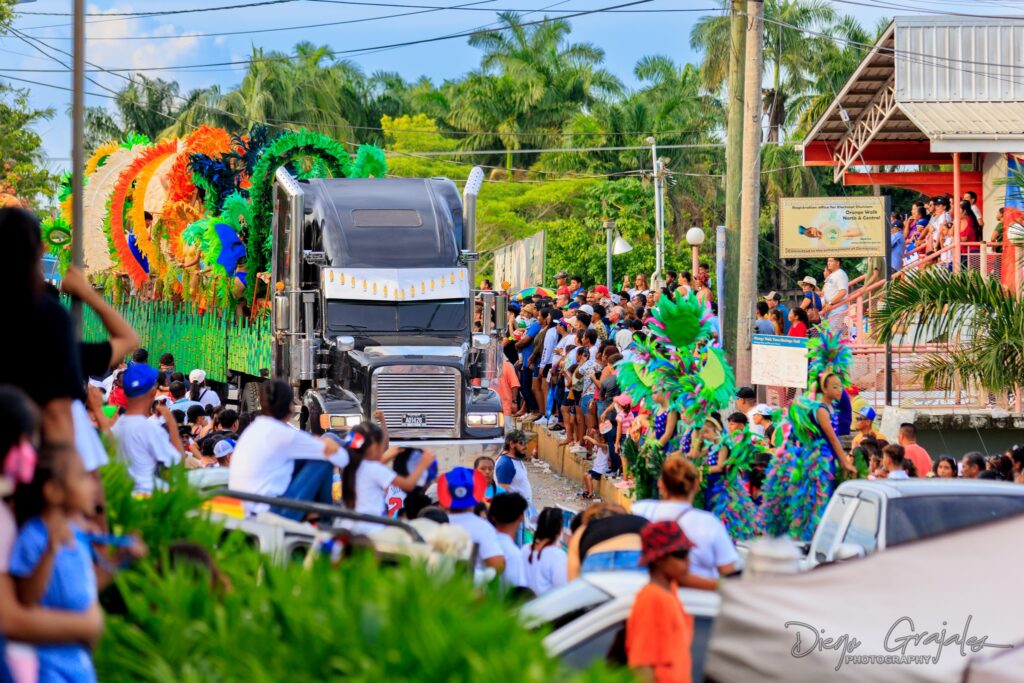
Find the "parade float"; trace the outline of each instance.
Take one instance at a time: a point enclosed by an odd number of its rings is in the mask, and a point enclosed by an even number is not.
[[[337,140],[307,130],[274,134],[260,125],[241,135],[203,125],[186,137],[170,137],[156,141],[135,134],[99,146],[85,164],[82,232],[85,272],[140,334],[143,345],[156,352],[172,352],[181,367],[203,367],[213,381],[226,381],[230,369],[258,377],[271,366],[270,326],[266,303],[270,292],[264,274],[268,269],[274,172],[284,166],[296,177],[384,177],[386,168],[382,150],[371,146],[358,147],[353,158]],[[64,175],[60,192],[60,211],[43,221],[44,240],[61,273],[71,263],[71,174]],[[84,334],[86,339],[103,336],[98,319],[87,314]]]

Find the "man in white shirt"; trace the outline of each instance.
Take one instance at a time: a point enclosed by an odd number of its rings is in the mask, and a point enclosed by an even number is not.
[[[150,495],[154,488],[165,485],[157,476],[159,467],[171,467],[181,463],[185,450],[178,431],[178,426],[169,408],[163,404],[157,406],[156,411],[163,419],[167,431],[158,421],[149,418],[157,388],[158,371],[144,364],[134,363],[126,369],[122,377],[123,388],[128,401],[126,412],[117,421],[111,430],[117,445],[119,458],[128,465],[128,470],[134,482],[133,494]]]
[[[539,361],[540,369],[540,396],[544,402],[540,407],[543,415],[534,422],[536,423],[546,425],[551,421],[552,416],[548,407],[548,394],[550,389],[549,374],[555,359],[554,352],[556,346],[560,339],[559,327],[556,323],[561,320],[562,313],[559,309],[547,308],[542,311],[541,316],[543,322],[548,325],[542,344]]]
[[[343,468],[349,463],[349,455],[334,436],[317,437],[290,425],[294,394],[289,384],[280,379],[267,381],[260,388],[263,413],[246,428],[238,440],[232,455],[228,488],[236,491],[272,497],[279,497],[331,504],[334,467]],[[281,516],[300,521],[306,515],[303,511],[276,507],[272,509],[267,504],[246,502],[245,507],[247,515],[253,516],[269,510]]]
[[[772,422],[771,419],[772,411],[771,407],[766,404],[761,403],[756,405],[748,414],[750,431],[760,436],[765,436],[767,427],[771,426]]]
[[[822,315],[826,316],[831,330],[838,330],[843,326],[848,308],[848,303],[843,302],[849,291],[849,278],[842,268],[838,258],[830,257],[827,262],[825,273],[825,280],[822,291],[823,295],[823,304]]]
[[[477,558],[476,569],[492,568],[500,575],[506,567],[506,560],[495,529],[488,521],[475,514],[474,509],[479,502],[483,501],[487,485],[485,478],[481,472],[464,467],[456,467],[440,477],[437,486],[438,503],[449,513],[449,523],[465,530],[477,547]]]
[[[495,468],[495,481],[508,492],[518,493],[526,499],[528,503],[532,503],[532,487],[528,477],[525,461],[527,445],[529,441],[529,436],[521,430],[513,430],[505,437],[505,451],[497,458]]]
[[[495,528],[498,541],[504,555],[506,564],[501,578],[504,585],[512,588],[526,586],[525,569],[521,549],[516,545],[515,537],[524,519],[528,506],[527,500],[517,493],[504,493],[494,496],[488,510],[488,519]]]
[[[972,191],[966,191],[963,195],[962,199],[970,202],[972,211],[975,215],[980,227],[984,227],[980,210],[977,203],[977,194]]]

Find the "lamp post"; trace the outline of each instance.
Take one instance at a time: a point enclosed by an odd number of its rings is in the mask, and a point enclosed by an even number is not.
[[[664,234],[663,191],[662,178],[664,165],[657,156],[656,139],[652,136],[645,139],[646,144],[651,145],[653,175],[654,175],[655,226],[656,259],[655,270],[651,285],[655,289],[664,277],[663,269],[664,265]]]
[[[699,247],[705,240],[705,235],[702,228],[694,226],[689,229],[686,234],[686,239],[692,250],[692,267],[691,274],[695,277],[699,268],[699,262],[698,257]]]
[[[606,233],[606,285],[610,292],[613,286],[612,248],[613,242],[613,234],[615,230],[615,221],[607,220],[602,223]]]
[[[632,250],[632,246],[623,238],[617,233],[615,221],[604,221],[603,226],[606,232],[606,283],[610,293],[612,291],[613,283],[613,279],[612,256],[626,253]]]

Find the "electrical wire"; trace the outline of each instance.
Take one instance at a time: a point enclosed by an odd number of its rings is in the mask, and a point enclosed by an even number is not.
[[[162,10],[142,12],[110,12],[84,13],[88,17],[145,17],[201,13],[224,10],[245,9],[262,6],[288,4],[304,0],[257,0],[259,1],[230,5],[169,10]],[[73,16],[73,12],[53,12],[22,10],[18,9],[15,13],[19,15],[46,16]]]
[[[515,27],[501,26],[485,29],[477,29],[427,38],[345,50],[331,50],[325,52],[329,56],[350,55],[363,55],[382,50],[426,44],[458,38],[470,37],[483,32],[489,33],[499,32],[573,18],[592,15],[610,10],[650,3],[654,0],[629,0],[631,1],[592,10],[583,10],[557,17],[546,17],[542,19],[518,23]],[[300,59],[301,55],[284,55],[279,57],[254,57],[244,60],[173,66],[125,68],[102,68],[106,73],[123,72],[186,71],[208,67],[247,66],[253,63],[289,61]]]
[[[453,6],[426,6],[402,4],[359,2],[344,2],[344,4],[402,8],[420,8],[415,11],[336,21],[302,25],[231,31],[199,33],[185,33],[177,35],[127,36],[119,37],[87,37],[87,42],[137,40],[167,40],[185,38],[203,38],[283,32],[298,30],[315,29],[344,25],[356,24],[444,11],[477,12],[516,12],[521,10],[506,8],[489,8],[470,6],[496,1],[494,0],[483,0],[477,2]],[[684,8],[682,9],[622,10],[609,10],[608,13],[664,13],[710,11],[715,8]],[[30,34],[41,39],[69,41],[74,39],[69,36],[41,36]],[[309,2],[337,2],[337,0],[305,0]],[[553,10],[562,13],[569,13],[571,10]]]
[[[219,32],[197,33],[186,33],[178,35],[161,35],[110,37],[95,37],[87,38],[87,42],[137,40],[173,40],[185,38],[202,38],[269,33],[322,28],[363,23],[430,13],[448,10],[473,10],[493,12],[500,11],[484,8],[470,7],[470,5],[485,4],[496,0],[480,0],[467,4],[444,7],[432,7],[415,11],[321,23],[292,26]],[[69,41],[74,39],[68,36],[33,36],[41,39]]]

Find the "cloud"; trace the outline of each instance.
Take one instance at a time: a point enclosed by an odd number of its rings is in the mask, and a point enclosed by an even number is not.
[[[98,20],[88,26],[88,38],[104,38],[89,42],[87,59],[94,64],[111,69],[159,67],[200,62],[200,39],[180,32],[173,24],[165,23],[152,27],[152,19],[133,18],[119,21]],[[131,5],[123,6],[118,5],[105,9],[90,7],[91,13],[110,13],[134,10]],[[121,39],[150,36],[181,36],[177,38],[150,41]],[[151,76],[161,76],[169,79],[174,77],[173,72],[145,72]]]

